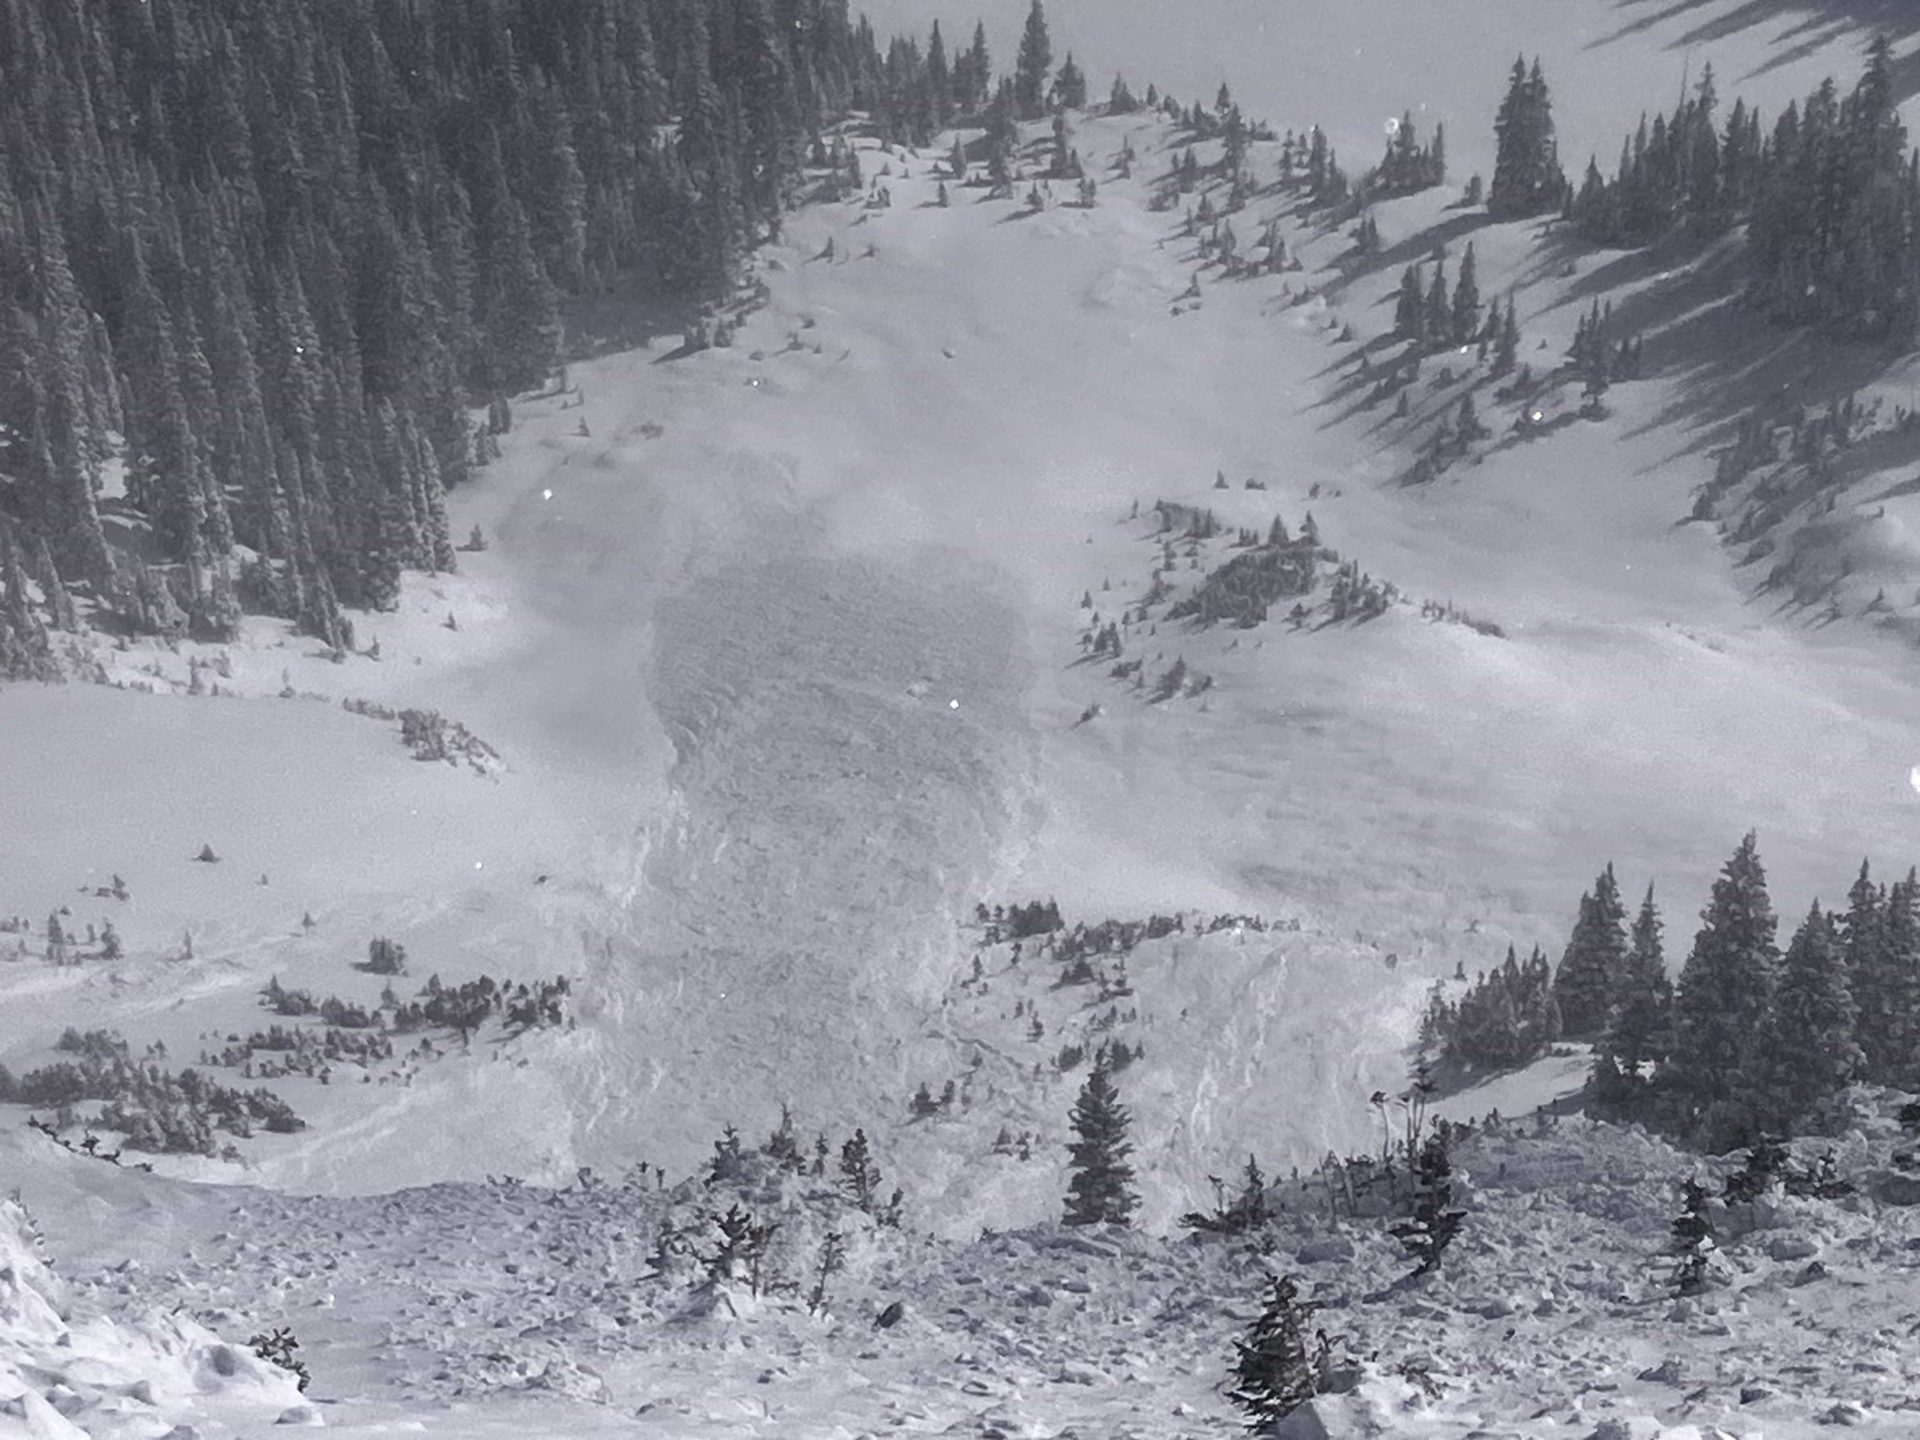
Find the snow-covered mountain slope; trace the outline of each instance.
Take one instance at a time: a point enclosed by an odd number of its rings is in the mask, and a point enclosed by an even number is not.
[[[508,452],[455,507],[492,542],[459,576],[412,584],[402,612],[365,622],[380,655],[331,665],[264,625],[206,683],[259,699],[11,689],[0,777],[33,818],[5,836],[6,910],[115,921],[128,959],[63,971],[9,964],[5,1063],[38,1064],[63,1026],[110,1026],[189,1063],[207,1040],[263,1025],[254,994],[267,977],[371,1005],[384,982],[349,968],[378,934],[408,946],[412,976],[573,977],[577,1030],[479,1041],[472,1056],[393,1065],[365,1087],[274,1080],[312,1127],[244,1147],[263,1181],[350,1192],[501,1171],[550,1179],[647,1154],[684,1173],[726,1120],[759,1127],[788,1099],[805,1127],[841,1136],[860,1124],[952,1187],[919,1197],[927,1222],[962,1231],[994,1213],[960,1156],[895,1127],[917,1080],[961,1074],[976,1050],[942,1006],[971,959],[959,922],[977,900],[1057,894],[1072,921],[1188,908],[1301,921],[1223,968],[1168,968],[1155,1023],[1189,1012],[1195,1043],[1151,1048],[1137,1081],[1187,1140],[1146,1139],[1156,1219],[1194,1199],[1205,1148],[1301,1159],[1367,1127],[1364,1096],[1400,1077],[1421,984],[1562,932],[1573,898],[1609,857],[1630,888],[1652,878],[1682,916],[1738,834],[1756,824],[1785,909],[1839,889],[1863,851],[1904,864],[1915,709],[1902,652],[1849,628],[1809,634],[1756,608],[1703,528],[1675,529],[1699,476],[1653,382],[1615,391],[1615,420],[1495,453],[1453,484],[1402,491],[1394,431],[1321,404],[1346,355],[1327,327],[1374,331],[1379,273],[1289,306],[1295,276],[1206,286],[1201,304],[1173,304],[1193,276],[1189,241],[1142,201],[1177,138],[1142,121],[1085,120],[1075,139],[1099,175],[1131,138],[1138,179],[1105,181],[1097,207],[1021,211],[964,189],[938,207],[932,160],[868,150],[865,168],[895,203],[808,208],[763,258],[768,297],[730,348],[679,356],[672,341],[572,366],[574,392],[521,400]],[[1149,513],[1159,498],[1215,508],[1230,527],[1315,515],[1326,541],[1412,596],[1452,601],[1503,628],[1503,639],[1398,609],[1362,627],[1136,635],[1135,651],[1155,675],[1181,657],[1216,681],[1202,697],[1149,705],[1080,659],[1081,593],[1111,614],[1145,588],[1157,548]],[[503,771],[414,762],[384,722],[301,696],[433,706],[498,748]],[[1526,333],[1561,345],[1574,317],[1552,280],[1537,279],[1523,308]],[[1527,267],[1525,226],[1482,231],[1489,291]],[[106,652],[125,679],[181,689],[186,655]],[[1348,1034],[1347,1013],[1370,1017],[1336,1064],[1254,1017],[1288,1015],[1304,1035]],[[1433,195],[1380,207],[1390,243],[1437,218]],[[1292,243],[1317,268],[1346,242],[1296,231]],[[1199,1040],[1247,1028],[1230,1064]],[[1215,491],[1216,469],[1268,488]],[[92,894],[119,873],[127,901]]]
[[[569,978],[571,1027],[399,1037],[394,1053],[313,1076],[207,1066],[216,1081],[277,1091],[308,1126],[238,1141],[239,1161],[157,1157],[153,1175],[73,1156],[12,1123],[0,1137],[0,1186],[19,1185],[74,1283],[73,1348],[49,1328],[37,1260],[0,1252],[0,1398],[66,1386],[89,1434],[244,1433],[292,1402],[240,1356],[247,1394],[185,1389],[210,1336],[140,1311],[180,1306],[229,1338],[292,1323],[316,1363],[319,1411],[344,1433],[858,1435],[898,1429],[1008,1435],[1202,1435],[1230,1423],[1219,1380],[1269,1263],[1307,1267],[1337,1329],[1378,1359],[1355,1405],[1412,1436],[1816,1435],[1823,1416],[1898,1436],[1912,1401],[1910,1230],[1885,1097],[1869,1097],[1838,1146],[1865,1199],[1788,1205],[1731,1253],[1732,1290],[1674,1309],[1656,1256],[1687,1159],[1637,1134],[1584,1126],[1482,1139],[1463,1158],[1472,1224],[1437,1282],[1395,1290],[1405,1262],[1370,1220],[1329,1246],[1311,1182],[1262,1254],[1169,1242],[1164,1232],[1251,1152],[1273,1172],[1372,1146],[1431,980],[1564,935],[1576,895],[1609,859],[1630,891],[1656,880],[1676,949],[1722,855],[1756,825],[1782,914],[1839,893],[1865,852],[1895,870],[1910,862],[1916,720],[1910,652],[1888,634],[1774,612],[1705,526],[1681,526],[1743,384],[1710,349],[1659,351],[1668,323],[1719,303],[1691,259],[1543,254],[1536,231],[1447,210],[1451,189],[1378,206],[1389,264],[1346,264],[1347,237],[1286,222],[1303,273],[1199,284],[1193,242],[1147,197],[1185,138],[1136,118],[1075,120],[1100,203],[1025,210],[956,186],[940,206],[934,156],[863,149],[864,171],[893,201],[807,207],[758,261],[767,293],[729,348],[686,354],[674,336],[571,366],[567,389],[518,399],[505,455],[450,504],[490,545],[359,626],[365,653],[334,662],[264,621],[226,650],[98,647],[106,685],[0,691],[0,916],[0,1061],[17,1073],[56,1059],[60,1031],[110,1028],[179,1068],[275,1021],[256,999],[267,979],[371,1007],[389,980],[354,968],[377,936],[407,947],[406,999],[427,980]],[[1400,109],[1447,120],[1456,176],[1490,168],[1488,123],[1512,48],[1543,53],[1569,158],[1611,149],[1642,106],[1668,103],[1689,54],[1768,107],[1853,64],[1857,29],[1755,4],[1452,3],[1418,7],[1196,7],[1171,34],[1163,9],[1057,5],[1055,34],[1090,66],[1209,98],[1219,78],[1275,124],[1323,123],[1357,170]],[[1653,375],[1609,394],[1611,415],[1403,488],[1410,449],[1456,389],[1422,387],[1404,422],[1355,405],[1354,345],[1384,332],[1397,270],[1441,237],[1476,241],[1484,292],[1518,295],[1526,341],[1559,355],[1592,296],[1638,297]],[[1362,625],[1128,629],[1149,681],[1182,659],[1212,688],[1154,704],[1084,656],[1082,627],[1139,603],[1155,569],[1157,500],[1215,510],[1228,529],[1302,523],[1412,601]],[[909,1223],[899,1234],[756,1172],[737,1195],[781,1220],[789,1276],[806,1273],[830,1224],[854,1237],[828,1319],[734,1293],[702,1314],[687,1287],[643,1280],[662,1217],[690,1223],[711,1197],[684,1180],[727,1122],[764,1135],[788,1101],[804,1143],[865,1128]],[[1146,1235],[1066,1238],[1056,1230],[1077,1046],[1143,1046],[1118,1080],[1133,1115]],[[1181,924],[1065,986],[1059,956],[983,935],[973,906],[1052,895],[1072,924],[1179,914]],[[1816,395],[1864,361],[1713,312],[1705,329]],[[418,762],[385,711],[349,714],[341,700],[443,711],[498,752],[472,765]],[[1578,1087],[1583,1057],[1564,1053],[1448,1102],[1451,1115],[1519,1114]],[[60,909],[83,963],[47,965],[42,917]],[[1228,557],[1226,537],[1178,552],[1177,588]],[[1899,496],[1867,532],[1905,575]],[[1450,601],[1502,633],[1423,619],[1419,600]],[[67,1434],[23,1399],[0,1433]],[[955,1101],[916,1121],[908,1097],[952,1081]],[[1371,46],[1458,64],[1361,64]],[[1242,242],[1286,201],[1256,196]],[[639,1186],[588,1183],[649,1161]],[[122,959],[85,934],[111,921]]]

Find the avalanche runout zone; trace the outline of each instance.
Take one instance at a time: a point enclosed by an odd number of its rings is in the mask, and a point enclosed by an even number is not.
[[[653,619],[651,699],[677,754],[668,778],[674,806],[647,845],[643,884],[599,983],[621,993],[627,1029],[600,1059],[605,1097],[594,1128],[658,1157],[660,1143],[704,1151],[712,1133],[693,1133],[691,1116],[712,1110],[712,1083],[722,1065],[741,1128],[757,1129],[791,1093],[797,1071],[834,1125],[871,1123],[875,1088],[899,1090],[905,1079],[899,1044],[943,993],[960,961],[956,913],[990,884],[1030,777],[1031,733],[1023,708],[1027,678],[1013,612],[994,600],[995,576],[933,547],[889,557],[834,553],[802,516],[780,513],[702,552],[695,575],[662,601]],[[689,1070],[647,1065],[663,1052],[712,1062]]]

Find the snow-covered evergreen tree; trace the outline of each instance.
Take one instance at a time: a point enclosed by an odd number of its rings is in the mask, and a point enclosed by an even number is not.
[[[1661,937],[1662,927],[1650,884],[1631,931],[1630,943],[1603,1035],[1596,1051],[1596,1068],[1603,1064],[1612,1071],[1613,1088],[1597,1083],[1603,1101],[1631,1104],[1649,1076],[1649,1069],[1667,1054],[1671,1023],[1672,989],[1666,970]]]
[[[1433,348],[1444,347],[1451,335],[1452,309],[1443,261],[1436,261],[1425,299],[1422,326],[1426,345]]]
[[[1032,1],[1016,60],[1013,82],[1016,113],[1020,119],[1038,119],[1045,111],[1052,65],[1052,49],[1042,0]]]
[[[1705,1188],[1698,1180],[1689,1178],[1683,1185],[1683,1211],[1670,1225],[1672,1240],[1669,1252],[1675,1259],[1670,1281],[1675,1294],[1682,1296],[1698,1294],[1706,1288],[1709,1281],[1711,1258],[1716,1248]]]
[[[1508,91],[1496,119],[1497,148],[1495,170],[1487,197],[1487,210],[1497,218],[1519,218],[1558,208],[1565,185],[1558,162],[1548,89],[1537,56],[1530,71],[1522,58],[1516,58]]]
[[[1831,924],[1816,902],[1790,943],[1783,960],[1771,1011],[1741,1085],[1766,1129],[1784,1132],[1820,1101],[1842,1089],[1861,1073],[1864,1057],[1855,1039],[1856,1011],[1848,988],[1842,949]]]
[[[1087,83],[1085,75],[1069,51],[1054,80],[1053,93],[1056,103],[1064,109],[1085,110],[1087,102]]]
[[[1871,894],[1864,869],[1854,889],[1847,923],[1845,948],[1858,1016],[1857,1039],[1864,1053],[1864,1076],[1876,1083],[1909,1086],[1920,1083],[1920,937],[1920,884],[1912,872],[1887,890]]]
[[[1394,331],[1399,338],[1410,341],[1417,348],[1421,346],[1425,337],[1426,302],[1418,265],[1409,265],[1403,272],[1396,301]]]
[[[1431,1135],[1418,1153],[1414,1170],[1414,1206],[1412,1215],[1388,1228],[1420,1262],[1414,1274],[1425,1274],[1437,1268],[1446,1249],[1460,1233],[1467,1212],[1455,1206],[1446,1140],[1439,1134]]]
[[[1721,871],[1676,989],[1673,1049],[1660,1077],[1671,1085],[1679,1106],[1678,1118],[1718,1149],[1740,1143],[1752,1129],[1752,1118],[1735,1099],[1734,1087],[1751,1045],[1763,1029],[1772,1001],[1780,957],[1775,941],[1776,923],[1754,834],[1749,832]]]
[[[839,1164],[842,1188],[851,1202],[863,1211],[875,1213],[882,1174],[873,1161],[868,1141],[863,1129],[856,1129],[854,1135],[842,1145]]]
[[[1628,944],[1624,927],[1625,913],[1611,864],[1599,875],[1592,892],[1581,897],[1578,918],[1554,979],[1554,995],[1560,1009],[1563,1031],[1568,1038],[1588,1040],[1598,1038],[1604,1030],[1627,962]]]
[[[1481,304],[1477,281],[1477,265],[1474,244],[1469,241],[1462,259],[1451,302],[1451,331],[1453,344],[1463,346],[1472,342],[1478,330]]]

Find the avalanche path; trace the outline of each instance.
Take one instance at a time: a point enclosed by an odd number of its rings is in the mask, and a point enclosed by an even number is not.
[[[872,1123],[877,1086],[905,1090],[912,1052],[905,1041],[945,990],[958,961],[956,919],[991,880],[1031,782],[1026,697],[1029,673],[1015,611],[993,599],[997,577],[979,560],[930,544],[888,553],[837,549],[822,519],[794,500],[778,464],[736,451],[714,467],[731,500],[722,523],[692,528],[678,574],[652,607],[645,695],[673,748],[666,802],[638,840],[636,891],[593,952],[590,996],[611,1011],[582,1070],[583,1154],[615,1165],[639,1152],[687,1163],[707,1148],[718,1098],[744,1130],[768,1120],[783,1100],[805,1094],[810,1126]]]

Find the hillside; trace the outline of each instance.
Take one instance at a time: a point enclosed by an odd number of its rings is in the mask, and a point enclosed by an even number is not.
[[[1120,120],[1087,120],[1079,139],[1099,171],[1131,134],[1142,158],[1135,181],[1109,179],[1094,210],[1057,206],[1028,218],[968,191],[940,209],[929,163],[868,149],[862,164],[896,203],[806,209],[762,261],[769,297],[730,347],[667,361],[672,341],[571,366],[571,392],[521,400],[505,457],[451,501],[455,531],[492,537],[459,575],[413,584],[398,614],[365,618],[361,654],[336,665],[265,620],[206,678],[223,694],[149,699],[93,688],[8,690],[10,793],[47,795],[30,847],[8,856],[9,910],[34,918],[120,873],[132,899],[74,906],[76,923],[113,917],[130,956],[122,972],[14,970],[38,1001],[0,1054],[20,1071],[66,1026],[107,1024],[190,1057],[201,1029],[236,1030],[267,977],[370,1004],[381,984],[346,969],[381,934],[412,952],[415,977],[574,977],[578,1031],[522,1040],[540,1085],[475,1112],[489,1067],[428,1066],[400,1111],[448,1127],[444,1150],[357,1098],[309,1094],[305,1107],[357,1117],[249,1148],[268,1179],[354,1189],[503,1170],[556,1177],[646,1150],[684,1169],[724,1119],[756,1124],[786,1099],[815,1127],[843,1133],[971,1059],[939,1005],[969,962],[959,923],[975,902],[1054,894],[1077,921],[1187,909],[1299,919],[1314,941],[1269,946],[1254,987],[1345,953],[1364,995],[1386,978],[1409,1028],[1366,1042],[1353,1075],[1327,1076],[1259,1044],[1229,1085],[1199,1089],[1200,1059],[1167,1054],[1164,1080],[1221,1150],[1314,1155],[1320,1126],[1365,1125],[1354,1100],[1402,1075],[1417,986],[1559,935],[1599,859],[1687,905],[1733,837],[1756,825],[1788,910],[1874,856],[1904,854],[1911,704],[1896,648],[1853,626],[1809,631],[1755,607],[1703,527],[1675,528],[1699,482],[1659,423],[1661,381],[1616,388],[1613,421],[1490,452],[1466,479],[1415,493],[1384,484],[1403,461],[1364,439],[1368,418],[1316,422],[1335,315],[1366,327],[1380,273],[1289,308],[1290,276],[1220,286],[1181,306],[1193,262],[1142,196],[1172,137]],[[1195,701],[1146,705],[1078,659],[1075,596],[1139,593],[1149,581],[1155,524],[1125,517],[1160,500],[1215,508],[1228,526],[1316,516],[1326,542],[1401,589],[1497,623],[1503,639],[1396,610],[1357,629],[1160,634],[1144,654],[1156,672],[1180,656],[1216,683]],[[499,751],[502,768],[418,764],[371,719],[301,695],[440,708]],[[111,671],[145,687],[180,689],[195,649],[101,651]],[[1524,226],[1483,234],[1490,292],[1525,264]],[[1444,198],[1430,194],[1378,206],[1383,232],[1413,234]],[[1574,319],[1541,280],[1522,307],[1530,340]],[[1258,1101],[1279,1075],[1305,1130],[1273,1132]],[[1346,242],[1303,230],[1293,246],[1313,266]],[[1156,1175],[1169,1198],[1191,1195],[1197,1164]],[[717,1095],[710,1066],[723,1054],[738,1071]],[[1215,491],[1217,469],[1268,487]]]
[[[1617,144],[1694,56],[1768,113],[1827,73],[1854,75],[1862,33],[1839,7],[1815,23],[1725,0],[1667,10],[1566,0],[1535,43],[1535,5],[1474,6],[1469,64],[1461,0],[1382,20],[1380,7],[1321,7],[1283,32],[1222,12],[1206,56],[1147,42],[1148,9],[1056,14],[1096,84],[1124,49],[1187,100],[1226,79],[1253,115],[1326,129],[1355,173],[1376,157],[1369,107],[1448,123],[1449,183],[1373,205],[1375,255],[1278,184],[1279,143],[1257,140],[1239,244],[1275,225],[1299,269],[1225,275],[1183,212],[1224,185],[1154,203],[1179,158],[1221,151],[1163,116],[1075,113],[1069,134],[1098,193],[1042,179],[1049,127],[1028,125],[1011,197],[944,176],[951,134],[918,151],[846,125],[861,185],[791,211],[727,307],[731,343],[705,347],[660,314],[512,401],[498,457],[445,497],[449,535],[480,537],[451,574],[404,574],[393,610],[355,612],[349,647],[252,614],[223,642],[87,632],[58,640],[78,684],[0,686],[0,946],[0,1063],[14,1076],[84,1057],[199,1071],[237,1093],[183,1109],[246,1115],[197,1152],[74,1158],[17,1123],[60,1103],[1,1105],[0,1165],[80,1283],[80,1320],[178,1304],[229,1340],[283,1323],[300,1331],[335,1429],[524,1433],[525,1415],[572,1433],[867,1434],[889,1427],[1012,1435],[1217,1433],[1231,1418],[1216,1381],[1272,1257],[1320,1243],[1316,1163],[1378,1146],[1377,1093],[1404,1087],[1428,986],[1537,945],[1558,956],[1584,886],[1610,861],[1630,896],[1656,885],[1676,955],[1728,849],[1757,828],[1782,916],[1841,899],[1864,854],[1896,876],[1912,861],[1915,573],[1897,472],[1914,462],[1905,357],[1774,327],[1731,305],[1736,239],[1614,252],[1457,206],[1466,174],[1491,168],[1490,118],[1514,47],[1543,53],[1568,161]],[[1473,1230],[1432,1287],[1393,1287],[1405,1262],[1371,1218],[1309,1265],[1365,1343],[1371,1425],[1420,1434],[1703,1436],[1752,1421],[1796,1437],[1833,1412],[1892,1436],[1914,1380],[1896,1334],[1913,1316],[1891,1095],[1873,1092],[1832,1133],[1866,1198],[1783,1209],[1794,1261],[1744,1241],[1732,1296],[1670,1308],[1654,1257],[1693,1159],[1637,1132],[1586,1123],[1476,1138],[1461,1159]],[[695,1174],[728,1124],[754,1144],[786,1106],[805,1151],[864,1130],[907,1222],[898,1233],[756,1172],[738,1193],[783,1218],[796,1279],[833,1223],[860,1232],[838,1322],[742,1300],[725,1320],[639,1278],[658,1222],[707,1203]],[[1513,298],[1526,362],[1555,366],[1596,300],[1645,338],[1648,367],[1582,420],[1576,382],[1504,400],[1476,357],[1433,356],[1393,413],[1393,299],[1404,267],[1472,240],[1483,295]],[[1057,1228],[1071,1103],[1096,1045],[1142,1047],[1118,1081],[1135,1118],[1142,1233],[1080,1240]],[[1731,476],[1690,524],[1738,423],[1781,389],[1813,410],[1855,395],[1859,435],[1806,495],[1791,457]],[[1251,1153],[1274,1175],[1309,1172],[1264,1253],[1187,1249],[1174,1224]],[[1447,1099],[1453,1119],[1555,1108],[1583,1084],[1586,1052],[1575,1045]],[[1491,434],[1437,479],[1408,484],[1415,458],[1470,388]],[[1256,553],[1282,595],[1246,626],[1180,617],[1231,592],[1227,566]],[[1047,898],[1066,928],[1018,949],[980,911]],[[209,1436],[259,1422],[286,1398],[271,1375],[216,1417],[171,1407]],[[1091,977],[1068,975],[1059,951],[1110,919],[1138,926]],[[1812,1257],[1849,1302],[1816,1323],[1796,1284]],[[1393,65],[1290,64],[1380,43]],[[469,1028],[399,1013],[479,998]],[[219,1343],[196,1330],[166,1339],[163,1369]],[[1401,55],[1445,52],[1427,97]],[[904,1295],[910,1320],[877,1336],[867,1315]],[[0,1378],[51,1373],[43,1352],[19,1349]],[[95,1396],[87,1433],[128,1433]],[[881,28],[926,19],[901,0]]]

